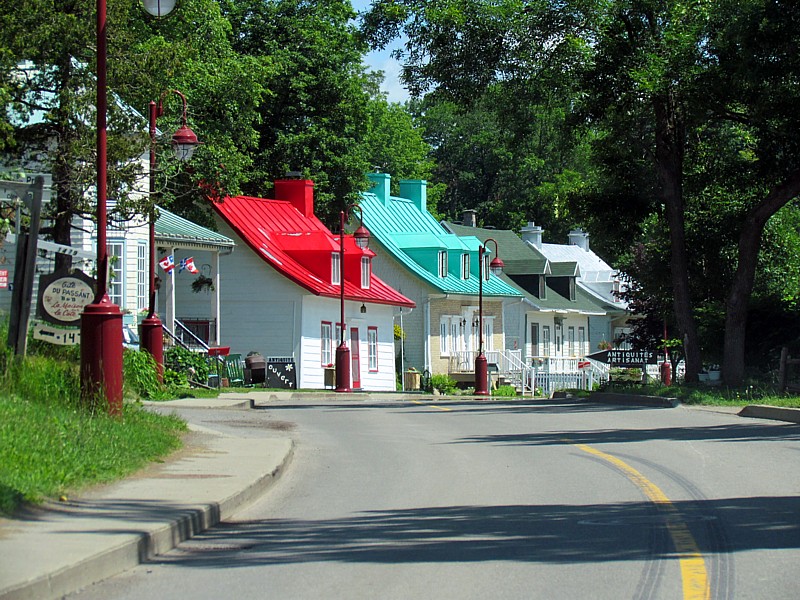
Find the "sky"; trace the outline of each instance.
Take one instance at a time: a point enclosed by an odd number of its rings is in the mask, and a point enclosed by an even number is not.
[[[384,72],[384,81],[381,87],[382,91],[387,92],[389,102],[404,102],[409,99],[409,95],[399,82],[400,64],[389,55],[393,47],[399,46],[400,42],[395,45],[379,52],[372,52],[365,56],[365,61],[370,69],[375,71],[380,70]],[[369,0],[351,0],[353,7],[356,11],[361,12],[367,9],[372,2]]]

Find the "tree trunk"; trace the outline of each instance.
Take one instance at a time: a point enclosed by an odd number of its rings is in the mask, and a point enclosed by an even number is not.
[[[71,86],[72,72],[71,58],[67,57],[56,66],[58,71],[56,92],[58,103],[55,110],[54,131],[57,144],[52,171],[53,175],[54,199],[56,208],[53,220],[52,235],[54,243],[71,246],[71,223],[77,201],[74,196],[76,187],[74,180],[75,160],[71,148],[74,142],[75,134],[70,122],[70,112],[62,95],[68,92]],[[56,254],[55,270],[68,269],[72,264],[72,257],[65,254]]]
[[[664,205],[670,234],[671,250],[671,279],[673,290],[673,308],[678,329],[683,342],[686,365],[686,382],[697,382],[701,364],[696,326],[693,318],[688,273],[688,256],[686,247],[684,206],[682,185],[685,130],[674,97],[670,92],[654,99],[654,109],[656,120],[656,168],[659,178],[661,199]]]
[[[763,230],[770,217],[791,200],[800,194],[800,170],[794,172],[781,184],[777,186],[755,207],[748,213],[740,234],[738,246],[738,262],[726,304],[725,331],[722,371],[722,377],[725,384],[732,387],[741,386],[744,376],[746,331],[749,302],[752,292]]]

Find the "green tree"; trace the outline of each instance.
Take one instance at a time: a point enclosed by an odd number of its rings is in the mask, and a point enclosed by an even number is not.
[[[790,135],[797,129],[797,54],[798,8],[789,2],[719,0],[705,3],[653,0],[601,2],[589,1],[528,3],[513,1],[448,0],[376,2],[364,25],[372,42],[380,46],[401,29],[408,38],[404,75],[413,89],[464,100],[481,94],[497,81],[509,85],[547,83],[576,90],[573,106],[576,120],[594,141],[593,156],[601,170],[591,180],[598,200],[609,202],[609,182],[633,192],[636,216],[651,211],[665,220],[669,237],[672,310],[686,356],[688,380],[696,379],[701,359],[697,326],[693,314],[692,259],[687,228],[694,207],[732,202],[741,208],[729,223],[737,248],[725,301],[726,322],[723,373],[727,383],[738,384],[743,376],[746,321],[762,234],[771,216],[800,192],[800,175],[797,171],[797,140]],[[701,177],[692,178],[689,159],[700,155],[705,136],[722,150],[737,153],[722,162],[744,171],[732,183],[718,177],[699,185]],[[635,159],[623,168],[608,161],[616,155]],[[632,186],[641,178],[648,183],[641,190]],[[585,213],[607,208],[594,203]],[[613,150],[633,139],[631,148]],[[710,168],[704,178],[721,171]]]

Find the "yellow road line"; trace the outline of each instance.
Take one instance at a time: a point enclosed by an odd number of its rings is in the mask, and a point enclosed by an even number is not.
[[[710,596],[710,589],[705,562],[697,544],[688,527],[675,506],[659,488],[635,469],[620,459],[584,444],[574,444],[578,449],[609,462],[622,471],[634,484],[638,486],[664,516],[665,520],[679,559],[683,584],[683,596],[685,600],[708,600]]]
[[[410,400],[414,403],[417,404],[432,407],[430,408],[435,408],[442,411],[449,411],[453,410],[451,408],[443,407],[436,405],[428,404],[420,401],[414,400]]]

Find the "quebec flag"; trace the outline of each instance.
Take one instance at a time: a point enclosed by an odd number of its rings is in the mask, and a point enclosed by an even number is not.
[[[193,257],[187,257],[189,258],[182,259],[180,263],[179,272],[180,274],[183,270],[187,270],[190,273],[194,274],[199,273],[199,271],[194,263]]]

